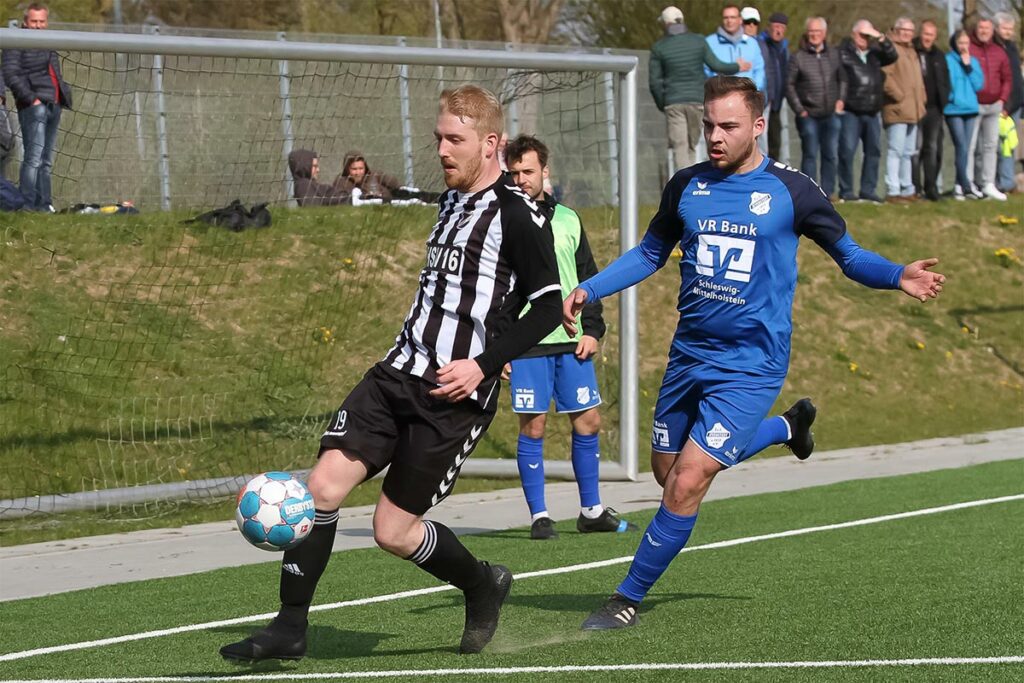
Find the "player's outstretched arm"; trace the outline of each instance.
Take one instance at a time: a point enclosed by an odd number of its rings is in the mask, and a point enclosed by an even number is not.
[[[899,284],[900,289],[910,296],[924,302],[931,298],[936,298],[941,292],[946,279],[944,275],[929,270],[939,262],[937,258],[930,258],[913,262],[905,266]]]

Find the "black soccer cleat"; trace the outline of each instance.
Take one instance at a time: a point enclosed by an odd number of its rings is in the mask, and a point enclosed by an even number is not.
[[[242,663],[254,663],[269,659],[296,661],[302,659],[306,652],[306,644],[305,629],[284,625],[275,618],[269,625],[257,631],[251,636],[241,641],[224,646],[219,651],[222,657],[227,660]]]
[[[459,649],[460,654],[473,654],[481,652],[493,637],[498,625],[500,609],[508,595],[513,581],[513,575],[507,567],[500,565],[491,565],[483,561],[484,568],[490,575],[492,580],[476,591],[466,593],[466,609],[465,626]]]
[[[816,408],[809,398],[802,398],[784,412],[783,417],[789,424],[791,437],[784,445],[790,449],[798,459],[805,460],[812,454],[815,445],[811,427],[816,417]]]
[[[554,527],[553,522],[549,517],[542,517],[534,521],[531,526],[530,533],[530,538],[536,540],[545,540],[557,538],[558,534]]]
[[[608,600],[604,605],[590,615],[581,626],[582,630],[604,630],[626,628],[637,624],[639,604],[629,600],[616,592]]]
[[[619,517],[617,512],[611,508],[605,508],[599,517],[592,519],[585,517],[582,513],[578,516],[576,524],[577,530],[581,533],[606,532],[622,532],[636,530],[637,526]]]

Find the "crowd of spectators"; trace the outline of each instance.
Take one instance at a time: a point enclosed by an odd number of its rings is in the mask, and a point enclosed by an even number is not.
[[[665,113],[677,170],[695,160],[697,137],[692,133],[702,117],[699,92],[703,84],[696,71],[750,77],[764,96],[766,131],[759,139],[762,151],[778,160],[783,99],[794,114],[800,142],[800,170],[815,180],[834,201],[884,201],[877,193],[882,151],[882,135],[885,131],[884,200],[893,203],[939,199],[945,128],[949,130],[954,150],[955,181],[949,197],[1006,201],[1006,193],[1018,190],[1015,163],[1022,157],[1018,140],[1024,96],[1016,17],[1006,13],[977,18],[951,36],[948,53],[938,45],[939,28],[934,21],[899,17],[888,32],[881,32],[866,18],[857,20],[843,40],[832,42],[826,17],[808,17],[792,51],[786,39],[790,19],[781,12],[770,13],[766,30],[761,31],[761,10],[729,3],[723,6],[721,27],[706,38],[688,30],[681,10],[670,5],[660,14],[666,35],[653,45],[650,56],[650,90],[657,106]],[[859,188],[855,188],[854,169],[858,149],[862,157]],[[680,111],[685,111],[686,128],[680,127]],[[696,48],[703,41],[712,53]]]

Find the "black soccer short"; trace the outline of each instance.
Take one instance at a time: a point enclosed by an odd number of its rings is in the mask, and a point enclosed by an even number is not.
[[[452,492],[463,463],[471,454],[494,417],[498,392],[496,386],[486,408],[469,399],[452,404],[429,395],[436,385],[378,362],[371,368],[343,402],[321,439],[320,450],[337,449],[364,462],[372,476],[390,465],[383,483],[383,491],[400,509],[421,516]]]

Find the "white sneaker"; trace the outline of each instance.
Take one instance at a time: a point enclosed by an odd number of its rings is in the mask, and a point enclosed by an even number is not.
[[[963,190],[960,185],[955,185],[952,197],[957,201],[965,201],[965,196]]]
[[[1007,201],[1007,195],[999,191],[994,184],[989,184],[982,188],[982,193],[985,197],[999,201]]]

